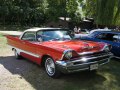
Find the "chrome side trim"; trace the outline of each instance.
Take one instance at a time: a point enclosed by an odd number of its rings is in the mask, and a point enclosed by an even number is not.
[[[8,45],[12,48],[15,48],[20,56],[21,51],[22,52],[35,57],[38,58],[42,57],[41,56],[37,54],[23,50],[10,45]]]

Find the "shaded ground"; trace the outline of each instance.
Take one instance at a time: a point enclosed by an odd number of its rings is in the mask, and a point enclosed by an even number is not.
[[[6,40],[0,33],[0,90],[120,90],[120,82],[119,84],[120,78],[119,79],[120,73],[120,61],[114,59],[108,64],[100,68],[97,73],[83,72],[76,73],[72,74],[64,75],[60,78],[58,79],[53,79],[48,77],[42,68],[35,64],[25,59],[18,60],[17,61],[13,55],[13,53],[10,49],[6,44]]]

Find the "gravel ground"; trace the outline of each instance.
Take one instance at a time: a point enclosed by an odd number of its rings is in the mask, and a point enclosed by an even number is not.
[[[16,60],[14,56],[13,57],[13,52],[9,51],[9,53],[8,54],[4,54],[4,56],[0,56],[0,90],[50,90],[48,89],[53,87],[52,86],[56,87],[56,79],[55,80],[51,78],[49,78],[41,67],[33,63],[28,60],[24,59]],[[59,80],[59,82],[57,84],[58,85],[64,82],[65,81]],[[59,90],[60,90],[62,89],[57,89]],[[55,90],[56,90],[56,89],[52,89]],[[8,48],[9,50],[9,47]]]

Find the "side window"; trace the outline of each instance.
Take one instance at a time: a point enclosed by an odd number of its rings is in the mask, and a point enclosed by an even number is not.
[[[106,38],[107,34],[105,33],[100,33],[100,34],[96,36],[96,38],[106,40]]]
[[[102,33],[100,34],[96,37],[96,38],[109,41],[118,42],[118,40],[119,36],[117,34],[107,33]]]
[[[36,37],[38,42],[39,41],[44,41],[42,40],[43,36],[43,31],[38,31]]]
[[[90,32],[89,37],[93,37],[98,38],[96,36],[100,35],[98,34],[100,33],[96,31],[91,33]]]
[[[120,36],[116,34],[113,36],[113,41],[116,42],[120,42]]]
[[[36,40],[35,36],[35,32],[26,32],[21,39],[23,40],[34,41]]]

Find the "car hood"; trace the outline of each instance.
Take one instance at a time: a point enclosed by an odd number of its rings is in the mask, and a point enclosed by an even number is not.
[[[52,48],[59,50],[65,50],[70,49],[75,50],[75,51],[80,53],[81,52],[89,52],[87,51],[91,52],[90,51],[94,52],[98,52],[103,48],[105,44],[104,43],[100,43],[91,41],[81,40],[72,40],[68,41],[53,41],[43,42],[42,45]]]

